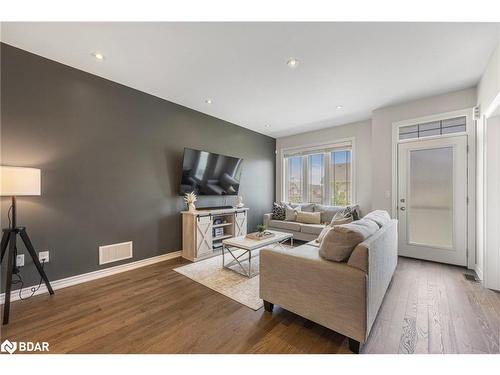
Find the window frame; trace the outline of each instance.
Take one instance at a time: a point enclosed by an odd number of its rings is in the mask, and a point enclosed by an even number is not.
[[[356,160],[355,137],[347,137],[349,138],[338,139],[333,142],[323,143],[314,143],[291,147],[281,148],[279,155],[281,167],[281,185],[279,201],[288,201],[288,190],[289,186],[287,178],[288,172],[287,154],[294,152],[298,153],[303,152],[312,153],[316,150],[320,151],[326,149],[332,149],[332,151],[342,151],[342,149],[351,151],[351,159],[350,168],[351,184],[350,188],[351,204],[356,204],[357,192],[356,173]],[[328,183],[324,183],[323,192],[323,202],[320,204],[331,205],[331,183],[330,179],[331,157],[324,157],[325,179]],[[309,196],[308,181],[309,183],[308,162],[309,157],[304,157],[302,161],[302,203],[308,202]]]

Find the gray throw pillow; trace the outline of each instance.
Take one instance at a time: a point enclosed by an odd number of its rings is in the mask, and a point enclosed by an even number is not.
[[[314,208],[315,213],[316,212],[321,212],[321,222],[324,223],[330,223],[335,215],[339,212],[340,212],[346,207],[342,206],[332,206],[326,205],[316,204]]]
[[[296,221],[296,215],[297,211],[301,211],[301,207],[299,206],[298,206],[294,208],[286,204],[285,205],[285,221]]]
[[[325,259],[333,261],[342,262],[347,261],[355,247],[372,235],[379,229],[377,224],[370,220],[362,219],[351,223],[335,226],[329,231],[327,232],[320,245],[319,254]]]

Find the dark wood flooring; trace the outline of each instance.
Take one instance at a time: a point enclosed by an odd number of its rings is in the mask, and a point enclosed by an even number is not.
[[[17,341],[49,341],[51,353],[349,353],[346,337],[277,307],[271,315],[262,309],[254,311],[171,270],[186,262],[179,258],[68,288],[57,290],[55,296],[41,295],[26,301],[13,303],[10,324],[1,328],[1,337]],[[500,295],[464,278],[462,268],[404,258],[400,258],[398,268],[370,336],[362,351],[366,353],[499,353],[500,315]]]

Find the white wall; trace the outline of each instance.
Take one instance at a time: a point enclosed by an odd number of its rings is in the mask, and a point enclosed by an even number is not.
[[[363,215],[371,210],[371,186],[372,182],[371,177],[371,160],[372,156],[371,149],[371,120],[363,121],[300,134],[286,137],[278,138],[276,142],[277,153],[276,160],[276,194],[277,200],[282,200],[282,187],[281,182],[282,164],[280,159],[281,151],[284,148],[305,146],[313,144],[322,144],[333,143],[337,140],[354,137],[355,147],[354,153],[355,193],[356,200],[360,207]]]
[[[499,238],[500,228],[497,214],[500,209],[500,204],[495,195],[499,193],[493,188],[498,185],[498,166],[500,162],[500,154],[494,152],[500,148],[500,123],[497,118],[486,119],[484,114],[491,111],[496,97],[500,94],[500,42],[491,57],[483,75],[478,85],[477,96],[477,104],[480,108],[482,115],[477,124],[476,142],[477,156],[477,182],[476,187],[477,193],[476,228],[477,238],[476,242],[477,260],[476,271],[480,278],[484,279],[486,287],[500,290],[500,259]]]
[[[392,124],[395,122],[442,113],[474,107],[476,104],[476,88],[474,87],[441,95],[429,97],[388,107],[377,109],[372,113],[372,163],[373,167],[372,180],[372,209],[384,209],[391,213],[392,207],[392,185],[393,181],[392,170]]]

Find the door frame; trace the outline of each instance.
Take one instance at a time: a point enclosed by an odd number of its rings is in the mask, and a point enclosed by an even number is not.
[[[391,196],[392,204],[392,217],[397,219],[398,215],[397,205],[398,207],[398,145],[401,143],[417,141],[414,139],[399,141],[399,128],[405,126],[428,122],[437,121],[455,117],[466,116],[466,132],[462,133],[453,133],[449,135],[445,135],[433,136],[422,138],[422,140],[455,136],[462,134],[467,135],[467,195],[468,199],[467,212],[467,268],[476,270],[476,225],[475,221],[476,203],[476,151],[475,135],[476,129],[474,117],[474,107],[460,110],[431,115],[394,122],[392,124],[392,192]]]

